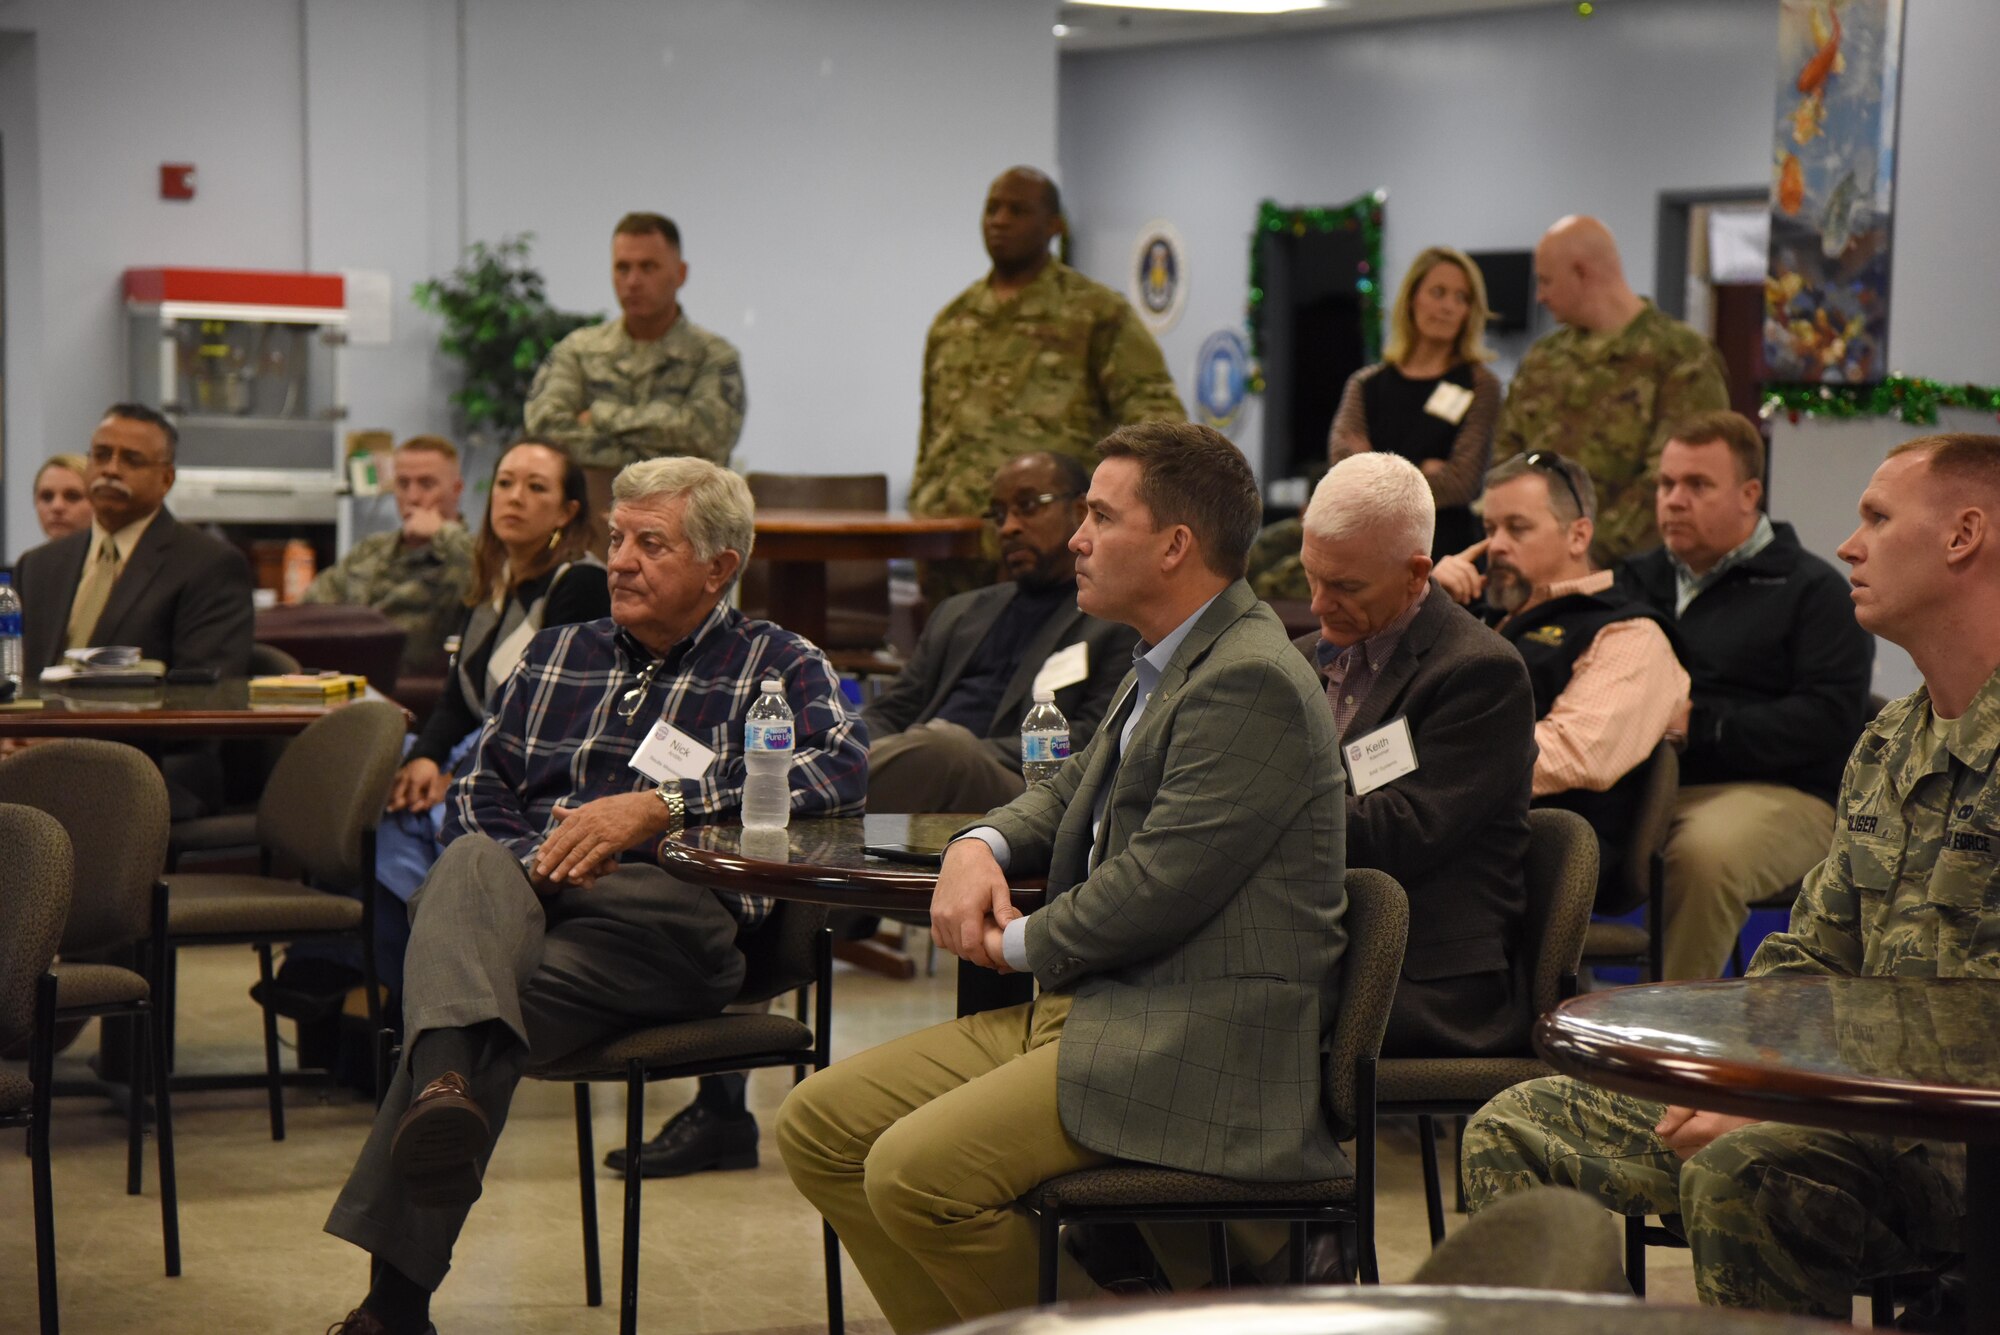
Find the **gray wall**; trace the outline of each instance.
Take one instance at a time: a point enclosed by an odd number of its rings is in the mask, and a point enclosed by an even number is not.
[[[393,344],[350,352],[351,422],[406,433],[447,428],[451,367],[433,351],[435,327],[402,299],[414,282],[450,268],[463,241],[530,230],[554,300],[573,309],[609,309],[609,226],[628,208],[660,208],[683,223],[691,269],[687,310],[743,348],[751,404],[738,465],[816,471],[888,471],[900,492],[914,457],[919,362],[925,327],[939,306],[985,268],[976,223],[986,181],[1010,162],[1054,160],[1056,61],[1048,5],[1032,0],[581,0],[555,7],[521,0],[17,0],[0,11],[0,125],[7,231],[4,553],[18,552],[35,538],[28,481],[44,453],[85,443],[96,413],[122,390],[119,272],[143,264],[387,270],[398,297]],[[156,198],[161,161],[197,163],[198,199],[177,205]]]

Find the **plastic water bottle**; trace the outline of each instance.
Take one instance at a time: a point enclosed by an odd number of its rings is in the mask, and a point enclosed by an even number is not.
[[[795,745],[795,722],[780,680],[773,678],[762,681],[760,695],[746,717],[744,748],[747,774],[741,814],[744,829],[786,829],[790,814],[789,772]]]
[[[22,603],[12,587],[10,574],[0,573],[0,674],[9,680],[18,688],[23,681]]]
[[[1071,754],[1070,725],[1055,704],[1053,690],[1042,688],[1033,693],[1034,706],[1023,720],[1021,736],[1022,775],[1029,785],[1054,775]]]

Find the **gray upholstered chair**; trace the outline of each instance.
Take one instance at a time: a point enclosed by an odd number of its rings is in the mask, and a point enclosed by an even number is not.
[[[30,1067],[26,1077],[0,1065],[0,1127],[28,1127],[40,1325],[43,1335],[56,1335],[58,1319],[50,1143],[50,1105],[57,983],[50,969],[69,914],[73,860],[69,839],[55,818],[26,806],[0,803],[0,845],[8,854],[0,863],[0,1048],[29,1039]]]
[[[1644,785],[1625,844],[1608,877],[1601,874],[1594,912],[1609,917],[1624,915],[1644,905],[1646,912],[1644,926],[1612,921],[1591,921],[1585,936],[1582,963],[1589,966],[1636,967],[1644,971],[1645,981],[1659,981],[1663,975],[1664,853],[1679,791],[1678,753],[1672,743],[1662,739],[1646,762]]]
[[[1596,1199],[1565,1187],[1538,1187],[1501,1197],[1435,1248],[1416,1271],[1412,1284],[1533,1289],[1579,1293],[1632,1294],[1622,1270],[1620,1237],[1612,1219]]]
[[[167,866],[169,871],[178,871],[185,856],[212,858],[224,854],[251,854],[257,846],[255,804],[290,739],[278,737],[225,741],[220,746],[229,801],[243,803],[243,810],[230,809],[214,815],[191,817],[171,822]],[[301,663],[289,653],[270,644],[252,643],[249,668],[251,677],[301,672]]]
[[[1597,839],[1586,821],[1569,811],[1542,809],[1529,812],[1530,838],[1525,870],[1527,897],[1526,937],[1532,951],[1531,996],[1535,1016],[1540,1016],[1574,993],[1576,973],[1597,885]],[[1444,1238],[1444,1225],[1434,1120],[1439,1115],[1464,1117],[1513,1084],[1554,1073],[1526,1048],[1516,1057],[1385,1058],[1379,1063],[1376,1111],[1381,1115],[1417,1115],[1430,1231],[1434,1246]],[[1363,1155],[1373,1158],[1372,1136],[1360,1145]]]
[[[165,783],[153,762],[132,746],[100,740],[60,739],[38,744],[0,761],[0,802],[31,806],[58,821],[73,848],[70,905],[60,947],[63,959],[54,966],[57,1023],[128,1016],[135,1040],[127,1049],[128,1195],[141,1192],[143,1092],[150,1082],[153,1097],[166,1275],[179,1275],[181,1267],[171,1108],[167,1085],[161,999],[167,994],[166,958],[158,936],[166,905],[161,880],[170,816]],[[126,967],[136,951],[140,968]]]
[[[374,954],[375,832],[401,753],[405,719],[399,706],[365,699],[327,712],[290,743],[269,779],[255,817],[261,873],[186,873],[167,877],[166,936],[169,950],[192,945],[250,944],[258,951],[263,998],[272,992],[272,944],[332,937],[359,940],[371,1032],[380,1028],[380,1000]],[[273,1139],[284,1139],[283,1078],[278,1062],[276,1016],[267,999],[262,1005],[266,1069],[263,1075],[175,1076],[173,1086],[188,1089],[267,1087]],[[282,864],[295,878],[272,874]]]
[[[1362,1282],[1374,1283],[1373,1155],[1357,1155],[1353,1175],[1299,1183],[1248,1182],[1142,1164],[1117,1164],[1075,1172],[1045,1182],[1023,1197],[1021,1204],[1039,1217],[1039,1302],[1045,1306],[1056,1301],[1059,1234],[1064,1222],[1209,1222],[1212,1262],[1217,1284],[1227,1283],[1228,1259],[1221,1224],[1226,1221],[1263,1220],[1290,1222],[1292,1282],[1303,1283],[1308,1223],[1334,1223],[1357,1231]],[[1409,905],[1401,886],[1383,872],[1357,869],[1346,873],[1348,947],[1342,963],[1339,1011],[1324,1062],[1322,1108],[1335,1139],[1365,1145],[1372,1131],[1375,1068],[1407,940]]]
[[[778,903],[769,919],[744,941],[746,977],[737,999],[739,1006],[764,1002],[805,987],[815,988],[814,1024],[773,1013],[727,1013],[697,1020],[657,1025],[621,1034],[529,1071],[534,1078],[573,1083],[577,1133],[587,1305],[595,1307],[602,1303],[590,1090],[590,1082],[622,1082],[627,1090],[620,1321],[621,1335],[636,1332],[641,1147],[644,1137],[644,1093],[647,1082],[789,1066],[801,1080],[807,1069],[822,1070],[829,1062],[831,951],[824,907],[786,901]],[[842,1318],[838,1243],[830,1227],[822,1225],[830,1333],[840,1335]]]

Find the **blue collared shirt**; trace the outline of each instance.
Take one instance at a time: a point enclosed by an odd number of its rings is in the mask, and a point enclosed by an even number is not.
[[[786,630],[719,604],[696,629],[659,660],[649,681],[641,682],[654,656],[609,618],[544,630],[533,639],[504,687],[465,772],[449,792],[443,837],[448,841],[462,833],[486,834],[520,858],[530,855],[553,830],[553,809],[656,786],[628,763],[655,724],[663,718],[717,754],[702,778],[679,781],[689,825],[734,820],[740,811],[744,784],[743,720],[767,676],[781,678],[797,724],[790,783],[794,817],[854,815],[862,810],[867,784],[867,727],[842,697],[836,674],[818,649]],[[716,893],[746,928],[762,923],[773,903],[769,898]],[[628,721],[619,707],[625,694],[643,684],[646,692]],[[658,847],[628,849],[622,860],[658,862]]]
[[[1214,602],[1212,597],[1156,644],[1149,646],[1142,641],[1133,648],[1134,704],[1118,739],[1121,756],[1166,668],[1195,624]],[[1024,940],[1026,917],[1011,921],[1003,931],[1003,955],[1009,967],[1021,972],[1029,969]],[[1003,872],[1009,867],[1011,851],[1001,831],[987,825],[968,831],[964,837],[977,837],[988,844]],[[1105,784],[1096,795],[1092,816],[1092,835],[1095,842],[1112,784]],[[1115,714],[1117,706],[1115,701],[1111,713]]]

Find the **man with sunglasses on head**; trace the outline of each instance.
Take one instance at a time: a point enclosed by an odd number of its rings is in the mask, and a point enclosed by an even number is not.
[[[1584,466],[1548,451],[1533,451],[1495,466],[1487,475],[1481,507],[1487,537],[1462,553],[1441,559],[1433,574],[1440,588],[1462,604],[1473,604],[1524,659],[1534,694],[1537,748],[1531,791],[1535,804],[1572,809],[1591,823],[1600,843],[1600,885],[1611,882],[1636,812],[1646,761],[1688,700],[1689,678],[1677,659],[1663,615],[1614,586],[1614,572],[1594,569],[1590,556],[1598,499]]]
[[[1002,564],[1012,581],[948,598],[931,614],[910,661],[891,686],[863,709],[871,737],[868,809],[878,812],[981,812],[1004,804],[1023,793],[1019,732],[1037,686],[1047,685],[1070,726],[1073,751],[1087,746],[1129,664],[1136,633],[1128,627],[1088,615],[1077,607],[1074,553],[1067,546],[1084,515],[1088,473],[1070,456],[1045,452],[1021,455],[1002,464],[992,476],[989,521],[996,532]]]

